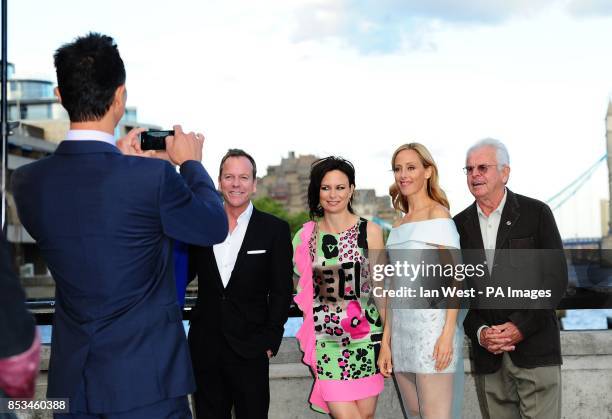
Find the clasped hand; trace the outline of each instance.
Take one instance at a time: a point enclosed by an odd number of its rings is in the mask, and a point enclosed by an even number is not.
[[[484,328],[480,334],[480,342],[483,347],[493,354],[498,354],[515,350],[515,346],[525,338],[513,322],[507,322],[502,324]]]

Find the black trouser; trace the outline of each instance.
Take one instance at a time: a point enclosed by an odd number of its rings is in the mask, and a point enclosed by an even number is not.
[[[224,338],[206,342],[220,346],[217,359],[208,359],[196,363],[195,372],[197,388],[194,396],[196,415],[197,419],[230,419],[233,405],[237,419],[263,419],[268,418],[269,396],[269,360],[265,353],[253,359],[245,359],[236,354],[227,343]],[[198,357],[197,349],[192,352],[192,357]]]

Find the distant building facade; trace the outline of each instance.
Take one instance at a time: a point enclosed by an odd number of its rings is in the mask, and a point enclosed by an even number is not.
[[[268,196],[282,204],[289,213],[308,211],[307,195],[311,166],[319,157],[310,154],[296,156],[294,151],[290,151],[287,158],[282,158],[280,165],[268,166],[266,175],[258,179],[258,196]],[[392,208],[389,196],[376,196],[375,189],[356,189],[353,199],[353,208],[357,214],[370,220],[382,220],[388,223],[392,223],[396,216],[396,211]]]
[[[296,213],[308,210],[307,196],[311,164],[319,158],[313,155],[301,155],[296,157],[294,152],[290,151],[287,158],[282,158],[281,164],[273,166],[268,166],[266,176],[258,179],[258,189],[257,196],[268,196],[282,204],[288,213]]]

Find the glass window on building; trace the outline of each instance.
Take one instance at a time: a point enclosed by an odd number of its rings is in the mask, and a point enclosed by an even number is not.
[[[12,100],[50,99],[54,97],[53,88],[53,84],[50,82],[42,80],[9,80],[9,88],[8,97]]]
[[[27,105],[27,110],[25,117],[22,112],[22,119],[38,120],[39,119],[51,119],[51,104],[37,104],[33,105]]]

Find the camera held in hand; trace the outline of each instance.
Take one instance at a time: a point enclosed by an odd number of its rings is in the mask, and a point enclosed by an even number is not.
[[[174,136],[174,130],[155,130],[151,129],[141,133],[140,136],[141,144],[141,148],[143,151],[150,150],[166,150],[166,145],[165,138],[168,136]]]

